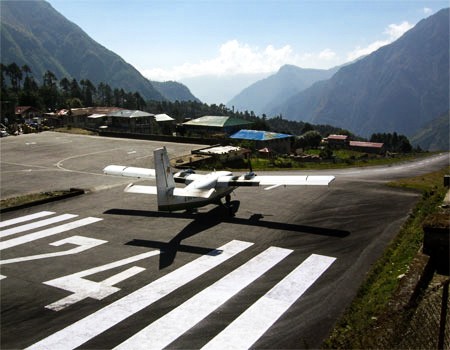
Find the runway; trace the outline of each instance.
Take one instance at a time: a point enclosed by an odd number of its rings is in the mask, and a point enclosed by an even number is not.
[[[116,348],[124,349],[147,348],[317,348],[354,296],[366,273],[398,230],[418,198],[417,194],[385,187],[385,182],[391,179],[428,172],[448,165],[448,153],[397,166],[307,173],[335,174],[337,180],[328,188],[280,188],[269,191],[252,188],[239,188],[231,198],[239,209],[235,218],[229,218],[221,207],[212,206],[201,208],[198,214],[156,212],[156,198],[122,192],[129,179],[101,175],[103,167],[110,164],[152,167],[152,150],[165,144],[171,158],[202,146],[46,133],[1,139],[1,198],[22,193],[77,187],[91,189],[89,193],[82,196],[3,214],[0,221],[1,279],[1,348],[46,348],[71,349],[79,347],[91,349]]]

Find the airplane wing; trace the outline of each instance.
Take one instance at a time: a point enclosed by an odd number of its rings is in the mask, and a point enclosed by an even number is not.
[[[280,175],[262,176],[256,176],[250,177],[243,175],[238,177],[232,176],[226,176],[220,177],[217,181],[217,185],[221,187],[232,186],[270,186],[264,189],[269,190],[281,186],[309,185],[324,186],[329,185],[336,177],[329,175],[304,175],[300,176],[292,175],[284,176]]]
[[[131,167],[124,166],[118,165],[109,165],[103,169],[103,172],[108,175],[112,175],[128,177],[137,178],[149,178],[153,179],[156,177],[154,169],[145,168]]]

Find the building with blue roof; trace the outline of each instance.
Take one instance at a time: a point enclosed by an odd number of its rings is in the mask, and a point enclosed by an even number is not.
[[[291,140],[294,136],[292,135],[259,130],[249,130],[243,129],[230,136],[231,139],[240,140],[250,141],[254,142],[256,149],[268,148],[271,152],[282,153],[290,153],[291,149]]]

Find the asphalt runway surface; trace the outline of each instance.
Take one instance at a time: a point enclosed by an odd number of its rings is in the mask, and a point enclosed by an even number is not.
[[[239,209],[235,217],[229,217],[223,208],[212,205],[201,208],[197,214],[157,212],[156,197],[122,193],[130,179],[102,175],[103,167],[110,164],[153,167],[153,149],[165,145],[171,157],[188,153],[203,146],[47,133],[1,138],[1,197],[5,198],[25,193],[73,188],[90,189],[85,195],[2,214],[0,224],[1,278],[1,348],[72,349],[202,348],[317,348],[354,297],[367,272],[396,233],[419,198],[417,194],[387,187],[385,183],[393,179],[430,172],[449,164],[449,153],[389,167],[283,173],[333,174],[337,179],[328,187],[286,187],[267,191],[257,188],[238,188],[232,197],[233,203]],[[141,184],[155,184],[149,179]]]

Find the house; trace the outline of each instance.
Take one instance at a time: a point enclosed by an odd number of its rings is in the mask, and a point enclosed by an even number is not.
[[[262,149],[267,148],[269,152],[284,153],[291,153],[291,140],[294,136],[293,135],[271,132],[267,131],[253,130],[248,130],[244,129],[230,136],[231,139],[240,140],[250,141],[254,143],[254,149]]]
[[[15,109],[15,114],[16,120],[20,120],[28,124],[41,124],[42,120],[42,115],[40,111],[36,108],[31,106],[17,106]]]
[[[199,118],[193,119],[189,121],[182,124],[186,132],[192,135],[203,136],[210,136],[225,135],[230,135],[240,130],[253,124],[254,123],[243,119],[225,116],[204,116]]]
[[[154,116],[156,123],[157,123],[162,134],[166,135],[170,135],[174,133],[176,129],[175,119],[166,114],[157,114]]]
[[[361,152],[379,154],[381,154],[385,152],[384,145],[383,143],[370,142],[356,141],[350,141],[349,144],[350,149]]]
[[[150,113],[138,110],[119,110],[114,112],[113,112],[106,115],[106,125],[108,131],[121,132],[125,132],[147,134],[151,134],[156,133],[157,127],[155,119],[155,115]]]
[[[97,128],[104,124],[105,120],[103,118],[109,113],[116,111],[121,110],[121,108],[115,107],[84,107],[82,108],[73,108],[69,110],[62,110],[58,112],[58,115],[61,116],[65,125],[68,125],[81,128]],[[93,114],[94,118],[90,118]]]
[[[331,134],[330,135],[322,141],[327,144],[328,144],[329,147],[335,149],[339,149],[346,148],[348,147],[349,139],[347,135],[343,135]]]

